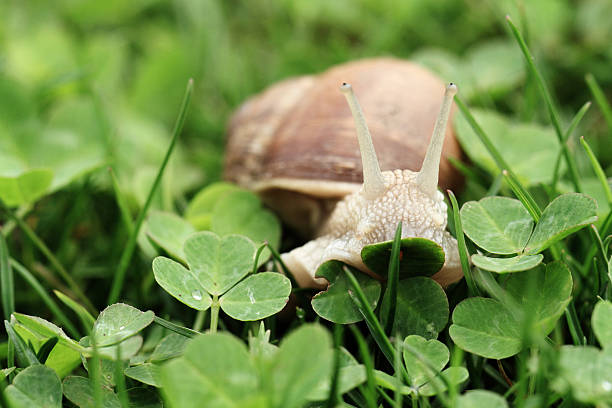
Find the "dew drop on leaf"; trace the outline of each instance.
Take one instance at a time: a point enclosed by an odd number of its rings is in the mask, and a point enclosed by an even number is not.
[[[251,304],[254,304],[256,301],[254,297],[254,295],[251,289],[248,289],[247,291],[249,299]]]
[[[200,300],[202,300],[202,295],[200,291],[201,290],[195,289],[191,294],[192,298],[199,301]]]

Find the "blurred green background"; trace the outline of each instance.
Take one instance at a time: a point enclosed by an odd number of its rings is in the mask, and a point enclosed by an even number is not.
[[[167,171],[154,207],[182,212],[188,199],[201,187],[221,177],[225,124],[233,109],[251,95],[280,79],[324,70],[331,65],[358,58],[389,55],[415,59],[460,85],[463,98],[472,106],[495,110],[517,121],[549,124],[547,114],[533,81],[526,74],[524,60],[504,21],[509,14],[524,33],[557,100],[565,125],[590,96],[583,76],[592,72],[604,89],[612,89],[612,3],[608,0],[514,0],[253,0],[110,0],[0,1],[0,177],[12,178],[41,167],[49,170],[49,192],[56,192],[52,200],[37,201],[36,224],[38,231],[76,275],[101,278],[111,274],[125,240],[104,238],[120,230],[107,167],[114,168],[120,187],[135,212],[142,204],[167,147],[171,131],[188,77],[195,80],[194,98],[180,144]],[[599,147],[609,139],[600,111],[592,108],[576,134],[587,134],[609,175],[612,150]],[[28,263],[28,249],[25,243],[20,256]],[[33,249],[29,260],[34,263]]]

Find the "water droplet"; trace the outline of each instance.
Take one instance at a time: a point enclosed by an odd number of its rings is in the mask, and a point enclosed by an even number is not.
[[[607,381],[603,381],[601,384],[602,388],[606,391],[611,391],[612,389],[612,383],[611,383]]]
[[[201,290],[195,289],[191,294],[194,300],[202,300],[202,295],[200,291]]]
[[[251,289],[248,289],[247,292],[249,299],[251,304],[254,304],[256,302],[255,298]]]

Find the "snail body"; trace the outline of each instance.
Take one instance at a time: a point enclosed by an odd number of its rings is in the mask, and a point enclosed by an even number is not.
[[[360,250],[366,245],[392,239],[398,223],[403,222],[402,237],[427,237],[442,246],[446,254],[445,267],[433,277],[445,286],[461,278],[456,242],[446,230],[446,207],[442,195],[437,189],[439,168],[443,187],[454,188],[461,182],[445,159],[440,162],[441,151],[458,158],[460,151],[451,131],[445,128],[456,86],[447,86],[441,111],[440,97],[444,87],[436,77],[412,63],[393,59],[375,59],[346,64],[332,69],[316,77],[303,77],[276,85],[243,106],[231,121],[225,177],[258,192],[288,223],[317,238],[281,256],[301,286],[322,286],[324,281],[313,277],[318,266],[328,259],[339,259],[366,272],[370,272],[360,259]],[[347,79],[352,81],[364,102],[368,118],[372,114],[371,127],[376,136],[372,142],[363,114],[349,84],[341,85],[342,92],[329,93]],[[429,135],[436,122],[431,144],[424,135]],[[350,110],[342,99],[342,93],[346,96]],[[379,165],[376,150],[382,159]],[[358,142],[354,139],[357,126]],[[417,106],[405,108],[404,104]]]

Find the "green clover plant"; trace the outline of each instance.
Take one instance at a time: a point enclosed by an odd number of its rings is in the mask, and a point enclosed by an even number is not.
[[[448,390],[448,386],[457,387],[468,379],[468,372],[466,368],[455,366],[443,369],[448,364],[450,354],[447,346],[435,339],[428,340],[418,335],[411,335],[406,337],[401,345],[403,362],[406,373],[407,384],[401,383],[398,388],[398,380],[381,371],[376,371],[375,373],[378,384],[382,387],[400,392],[405,395],[414,394],[420,396],[433,396]]]
[[[246,321],[262,319],[280,311],[287,303],[291,288],[290,280],[279,273],[265,272],[248,275],[253,269],[257,248],[249,238],[239,235],[228,235],[221,237],[212,232],[205,231],[192,234],[186,240],[182,249],[188,268],[177,262],[165,257],[156,257],[153,262],[153,271],[157,283],[175,298],[190,307],[203,312],[211,307],[211,330],[216,331],[219,309],[236,319]]]
[[[380,310],[383,323],[386,324],[390,306],[393,302],[395,309],[394,316],[389,324],[391,331],[404,335],[415,334],[428,338],[437,338],[438,334],[445,326],[448,320],[449,310],[448,301],[444,292],[440,285],[429,277],[435,274],[443,265],[445,256],[441,247],[434,242],[423,238],[408,238],[400,239],[401,234],[393,241],[388,241],[366,246],[362,250],[362,260],[375,275],[387,276],[393,258],[391,254],[394,243],[398,246],[397,281],[395,299],[391,300],[389,291],[385,290]],[[325,278],[328,282],[328,288],[313,297],[311,303],[315,312],[325,319],[336,323],[347,324],[361,321],[364,317],[352,298],[349,280],[343,270],[346,265],[342,262],[333,260],[321,264],[315,276]],[[383,287],[379,281],[351,267],[358,282],[372,310],[377,308]]]
[[[147,234],[150,239],[174,258],[184,262],[186,258],[182,251],[183,245],[188,236],[196,231],[207,230],[219,235],[239,234],[247,237],[257,244],[267,244],[258,258],[258,266],[262,265],[271,255],[268,245],[278,250],[281,230],[279,221],[273,213],[262,207],[261,201],[254,193],[244,190],[233,184],[218,182],[210,185],[201,190],[190,202],[183,217],[167,212],[152,212],[149,216],[147,223]]]
[[[558,369],[552,376],[553,380],[553,388],[560,392],[570,392],[576,400],[586,404],[592,404],[598,406],[607,406],[612,400],[612,332],[611,328],[612,316],[612,303],[601,299],[596,305],[591,318],[594,333],[602,349],[592,346],[577,346],[565,345],[561,347],[560,351]]]
[[[162,391],[166,400],[171,406],[190,407],[200,407],[203,401],[218,408],[234,406],[300,408],[309,401],[323,401],[329,397],[333,355],[331,336],[325,329],[316,325],[306,324],[290,333],[276,347],[268,343],[269,333],[262,330],[249,340],[250,347],[229,333],[207,333],[193,340],[187,347],[183,356],[164,365],[161,370]],[[341,364],[338,391],[343,394],[365,382],[365,369],[346,353]]]
[[[498,255],[515,255],[511,257],[495,257],[478,254],[472,255],[472,261],[478,268],[498,273],[510,273],[532,269],[542,262],[543,258],[541,252],[572,233],[597,220],[596,212],[597,206],[595,200],[583,194],[569,193],[558,197],[545,208],[540,219],[535,223],[520,201],[505,197],[486,197],[477,202],[471,201],[464,204],[460,212],[464,232],[476,245],[491,254]]]

